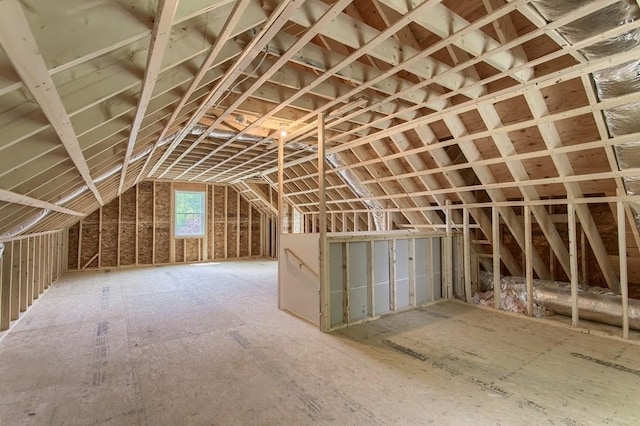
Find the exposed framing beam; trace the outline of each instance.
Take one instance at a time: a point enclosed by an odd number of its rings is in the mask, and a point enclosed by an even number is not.
[[[40,208],[54,211],[73,216],[85,216],[85,214],[80,212],[63,207],[54,204],[30,197],[2,189],[0,189],[0,201],[11,203],[20,204],[26,206]]]
[[[21,6],[17,0],[1,0],[0,5],[0,43],[17,73],[38,104],[62,143],[75,166],[85,183],[92,192],[101,206],[103,201],[99,192],[95,186],[71,121],[40,52]]]
[[[132,124],[123,162],[120,181],[117,193],[119,196],[123,191],[125,178],[129,163],[140,129],[142,122],[145,117],[156,83],[160,73],[165,51],[170,39],[172,27],[179,0],[159,0],[151,38],[151,41],[146,63],[145,72],[135,114]],[[149,156],[153,156],[153,149]]]

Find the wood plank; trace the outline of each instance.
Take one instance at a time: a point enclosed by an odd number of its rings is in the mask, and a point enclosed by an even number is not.
[[[570,276],[571,288],[572,323],[572,327],[577,327],[579,319],[578,300],[579,295],[578,292],[578,260],[577,255],[576,214],[575,207],[572,203],[567,206],[568,216],[569,250],[570,254],[571,272]]]
[[[618,201],[617,206],[618,236],[619,264],[620,272],[620,287],[622,299],[622,326],[623,338],[628,339],[629,337],[629,300],[627,264],[626,224],[626,215],[624,203]],[[632,222],[632,227],[636,224]]]
[[[12,275],[12,261],[13,263],[12,255],[14,242],[5,243],[4,252],[2,259],[1,284],[2,286],[0,290],[0,331],[6,330],[9,328],[11,319],[11,297]]]
[[[0,201],[28,206],[50,210],[74,216],[84,216],[84,213],[79,212],[50,203],[27,196],[15,193],[4,189],[0,189]]]
[[[12,254],[12,267],[11,272],[12,276],[11,281],[11,300],[10,304],[11,310],[11,320],[13,321],[19,319],[20,307],[21,277],[21,264],[22,244],[23,240],[13,241]]]

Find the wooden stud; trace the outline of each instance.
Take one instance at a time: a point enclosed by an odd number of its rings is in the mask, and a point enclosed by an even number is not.
[[[98,263],[98,268],[102,267],[101,266],[102,254],[101,256],[102,251],[102,247],[103,225],[103,210],[102,205],[99,209],[99,221],[98,242],[98,257],[97,255]]]
[[[556,259],[553,248],[550,245],[549,250],[549,255],[550,263],[549,267],[551,280],[556,280]],[[549,211],[549,215],[552,216],[554,208],[553,204],[548,206]]]
[[[28,279],[26,283],[27,291],[27,306],[31,306],[35,297],[34,294],[33,287],[34,279],[36,271],[35,253],[36,239],[38,237],[30,237],[28,245],[28,274],[27,272]]]
[[[533,247],[531,211],[530,206],[525,206],[524,209],[525,243],[525,271],[527,295],[527,312],[528,316],[534,316],[534,305],[533,300],[534,296],[533,291],[533,261],[532,257]]]
[[[79,222],[79,230],[78,243],[77,264],[77,268],[79,271],[81,264],[82,245],[83,229],[83,220],[82,218]]]
[[[241,214],[240,210],[241,206],[241,202],[240,193],[236,190],[236,257],[240,257],[240,251],[241,243],[240,245],[241,237],[240,239],[241,221]]]
[[[224,218],[224,258],[227,259],[228,257],[228,186],[225,186],[224,197],[224,213],[225,211]]]
[[[0,331],[6,330],[9,328],[11,319],[11,296],[12,274],[12,255],[14,242],[5,242],[4,252],[2,258],[2,269],[1,273],[2,279],[0,293]]]
[[[156,181],[152,181],[152,223],[153,224],[152,233],[152,264],[156,265],[156,230],[157,226],[156,219]]]
[[[253,219],[252,214],[253,208],[251,204],[249,202],[248,209],[248,220],[249,224],[248,229],[248,256],[251,257],[253,256],[253,252],[252,248],[253,244],[252,236],[253,226]]]
[[[21,277],[21,266],[22,240],[13,241],[12,253],[11,290],[11,321],[19,319],[20,307]]]
[[[350,275],[349,242],[344,242],[346,243],[342,243],[343,254],[342,261],[342,268],[343,276],[342,285],[343,283],[342,291],[343,299],[342,297],[343,306],[342,304],[343,312],[343,324],[350,324]]]
[[[41,272],[40,257],[41,259],[41,236],[35,236],[34,239],[34,258],[33,256],[34,271],[32,276],[32,280],[31,284],[32,288],[32,296],[33,300],[38,299],[40,293],[39,288],[39,283]]]
[[[139,265],[139,229],[138,225],[139,219],[139,185],[135,185],[135,217],[134,221],[135,231],[135,244],[134,248],[135,252],[135,265]],[[123,182],[123,180],[120,181]],[[124,178],[124,173],[123,176]]]
[[[501,246],[500,237],[500,220],[498,207],[492,207],[492,226],[493,260],[493,271],[494,293],[494,305],[496,309],[501,309],[501,284],[500,261],[500,244]]]
[[[576,229],[576,216],[575,207],[572,203],[567,205],[568,215],[569,245],[571,268],[570,280],[571,282],[571,294],[572,316],[572,327],[577,327],[579,319],[578,302],[578,265],[577,252]]]
[[[428,238],[427,241],[427,245],[426,252],[427,260],[426,264],[427,286],[429,297],[429,301],[435,301],[435,285],[436,287],[435,278],[434,249],[433,251],[434,238]],[[435,239],[440,241],[440,238]]]
[[[415,238],[408,239],[408,249],[409,279],[409,305],[415,308],[416,304],[416,275],[415,264],[416,266],[415,257]]]
[[[320,326],[322,331],[327,331],[331,328],[330,319],[330,289],[328,263],[327,222],[326,199],[325,139],[326,137],[325,130],[325,117],[322,113],[317,116],[317,133],[318,137],[317,150],[318,189],[319,209],[319,269],[320,305]]]
[[[169,239],[170,263],[176,263],[175,254],[175,196],[174,185],[172,181],[170,184],[170,194],[169,198],[170,202],[170,222]]]
[[[396,311],[397,282],[396,281],[397,278],[396,273],[396,240],[394,239],[389,241],[389,264],[390,278],[389,285],[389,301],[390,311]]]
[[[580,226],[581,231],[580,234],[581,259],[582,283],[587,286],[589,281],[588,276],[588,266],[587,257],[588,251],[586,235],[582,226]]]
[[[444,297],[448,299],[453,299],[454,295],[453,288],[453,251],[452,228],[452,212],[450,208],[445,209],[446,233],[444,248],[444,256],[445,274],[444,272],[446,287],[446,292]],[[444,201],[446,206],[450,206],[452,202],[448,199]]]
[[[472,299],[471,279],[471,252],[469,220],[469,211],[466,207],[463,211],[463,231],[464,273],[464,279],[465,299],[467,303],[471,303]]]
[[[628,281],[627,256],[626,227],[626,219],[624,203],[618,201],[617,206],[618,238],[619,261],[620,273],[620,285],[622,300],[622,318],[623,338],[628,339],[629,337],[629,304]]]

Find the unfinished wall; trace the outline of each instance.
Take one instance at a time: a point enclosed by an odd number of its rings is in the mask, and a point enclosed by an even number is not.
[[[577,220],[577,252],[580,282],[586,284],[594,286],[607,287],[603,273],[585,235],[582,224]],[[593,204],[588,207],[594,219],[606,250],[613,264],[618,265],[618,227],[610,206],[606,204]],[[566,282],[571,280],[560,264],[550,247],[539,225],[533,218],[532,226],[533,245],[549,268],[551,279]],[[563,205],[557,205],[546,207],[564,243],[565,247],[569,247],[569,237],[567,213],[567,207]],[[638,250],[634,245],[633,238],[628,230],[627,244],[629,268],[628,277],[630,283],[635,284],[640,283],[640,271],[637,254]],[[502,223],[501,230],[503,238],[502,242],[517,256],[524,268],[525,263],[524,254],[506,226]],[[522,216],[522,209],[518,207],[515,211]]]
[[[26,311],[39,296],[60,277],[64,269],[66,249],[65,247],[67,234],[66,230],[29,237],[20,238],[4,242],[4,253],[0,262],[0,331],[7,330],[10,326],[11,321],[17,320],[22,312]],[[78,260],[76,253],[74,263]],[[75,238],[77,243],[78,236],[76,233]]]
[[[80,221],[69,229],[68,270],[74,270],[194,262],[211,260],[256,257],[265,255],[262,226],[266,221],[263,213],[255,209],[232,186],[174,182],[146,181],[140,183],[109,203]],[[173,233],[173,190],[204,190],[206,194],[206,236],[199,238],[174,238]]]

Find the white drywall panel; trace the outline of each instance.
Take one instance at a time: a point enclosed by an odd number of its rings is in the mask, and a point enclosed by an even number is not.
[[[319,326],[320,313],[319,309],[320,305],[319,300],[319,234],[281,234],[280,239],[279,274],[281,308],[290,312]]]

